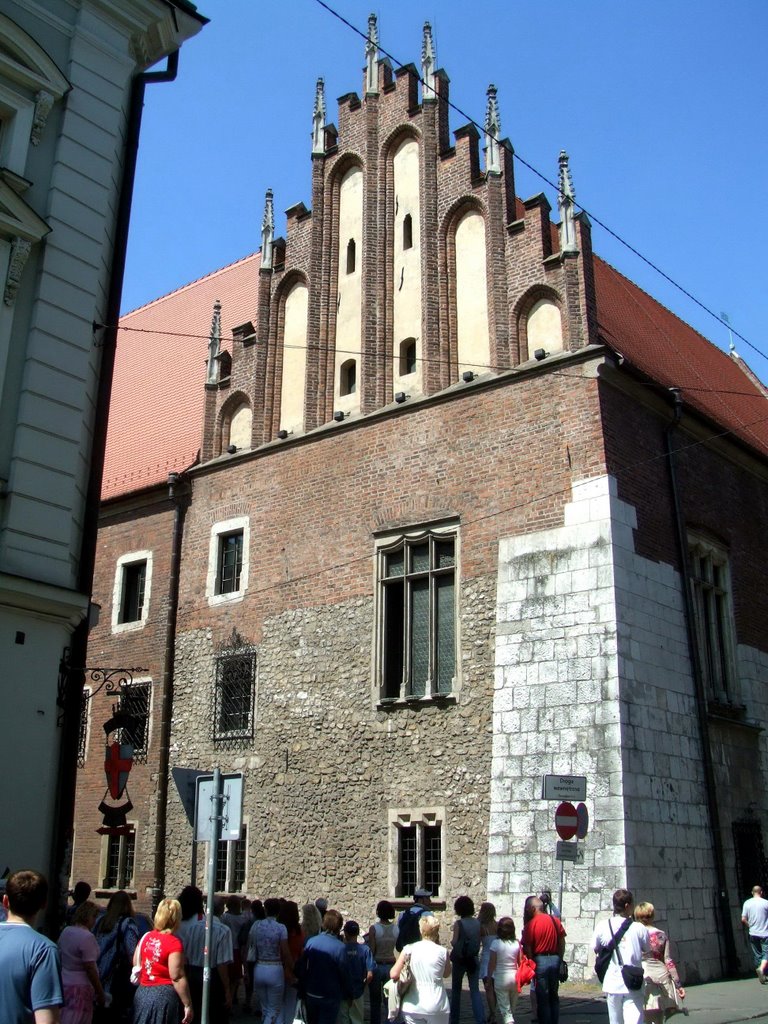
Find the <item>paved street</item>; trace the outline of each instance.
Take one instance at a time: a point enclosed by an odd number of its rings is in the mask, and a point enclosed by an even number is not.
[[[709,983],[688,987],[685,1000],[689,1013],[689,1024],[738,1024],[745,1021],[768,1020],[768,985],[761,986],[753,976],[745,979]],[[561,988],[561,1024],[607,1024],[607,1012],[605,1002],[597,988],[582,984],[567,984]],[[531,1024],[530,1000],[527,988],[517,1005],[516,1024]],[[468,991],[465,987],[462,997],[460,1024],[473,1024]],[[260,1019],[241,1012],[236,1016],[246,1021]],[[684,1018],[678,1015],[675,1019],[683,1024]],[[366,1021],[369,1019],[366,999]]]

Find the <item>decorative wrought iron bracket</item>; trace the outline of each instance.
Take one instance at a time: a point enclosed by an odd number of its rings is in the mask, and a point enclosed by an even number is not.
[[[67,702],[67,695],[75,677],[80,676],[81,700],[85,702],[91,699],[103,689],[108,693],[118,696],[123,692],[123,688],[132,685],[134,673],[146,674],[148,670],[140,667],[123,668],[89,667],[76,667],[69,662],[70,650],[67,646],[63,652],[59,667],[56,705],[60,709],[58,725],[61,723]],[[93,684],[88,693],[86,686]]]

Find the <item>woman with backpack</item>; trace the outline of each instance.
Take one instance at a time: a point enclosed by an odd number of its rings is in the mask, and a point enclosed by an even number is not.
[[[135,990],[130,980],[134,952],[139,938],[137,925],[134,919],[131,898],[121,889],[110,898],[106,911],[97,921],[93,931],[100,950],[97,966],[103,990],[111,996],[111,1003],[108,1008],[100,1010],[100,1019],[116,1023],[126,1020],[130,1020]]]

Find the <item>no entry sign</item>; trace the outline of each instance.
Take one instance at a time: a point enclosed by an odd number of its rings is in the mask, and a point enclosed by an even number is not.
[[[563,802],[557,806],[555,814],[555,825],[557,833],[562,840],[568,840],[573,838],[576,834],[578,826],[578,819],[576,809],[570,802]]]

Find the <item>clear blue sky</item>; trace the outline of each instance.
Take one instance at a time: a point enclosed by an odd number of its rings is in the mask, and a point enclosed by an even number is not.
[[[370,9],[378,14],[381,45],[400,61],[420,64],[422,22],[432,21],[439,63],[451,78],[451,100],[473,119],[483,122],[487,84],[497,84],[503,133],[527,162],[554,180],[560,148],[568,150],[578,201],[717,313],[727,311],[736,330],[768,355],[768,292],[765,262],[768,153],[765,41],[768,36],[767,0],[581,0],[426,0],[389,0],[377,8],[364,0],[335,0],[331,5],[364,31]],[[362,89],[363,41],[312,0],[199,0],[198,9],[212,21],[182,49],[177,82],[147,89],[123,303],[126,312],[258,249],[265,188],[274,188],[278,235],[285,232],[284,210],[300,200],[310,205],[310,132],[316,76],[325,77],[329,120],[337,123],[336,96]],[[592,241],[597,252],[716,343],[728,347],[727,331],[594,224]],[[555,209],[555,192],[517,161],[516,192],[523,198],[544,190]],[[763,380],[768,380],[768,362],[737,338],[737,349]],[[466,122],[453,111],[451,129]]]

